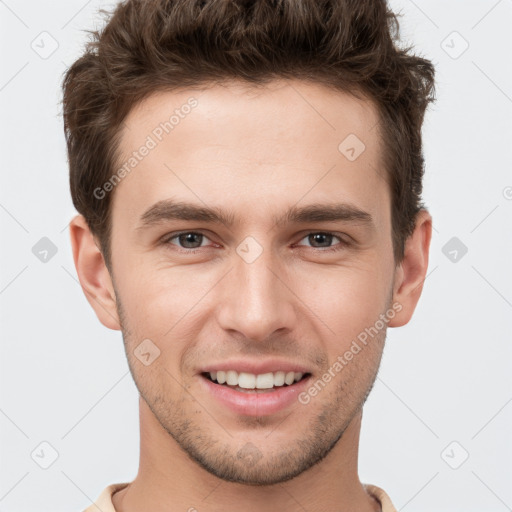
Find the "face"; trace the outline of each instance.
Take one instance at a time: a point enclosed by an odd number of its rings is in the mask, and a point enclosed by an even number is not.
[[[112,192],[112,275],[118,313],[130,369],[143,401],[171,438],[201,466],[222,479],[251,484],[270,484],[286,481],[313,466],[330,452],[361,408],[375,380],[383,348],[387,324],[393,312],[395,271],[391,233],[391,198],[382,167],[377,113],[370,103],[305,82],[277,82],[258,90],[233,82],[225,86],[155,94],[137,106],[126,119],[121,142],[121,165],[135,155],[137,160]],[[223,381],[223,371],[231,384],[214,382],[211,377]]]

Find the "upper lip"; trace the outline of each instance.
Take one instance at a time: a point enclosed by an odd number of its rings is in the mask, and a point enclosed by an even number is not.
[[[230,360],[224,360],[217,363],[212,363],[200,369],[199,373],[219,371],[226,371],[233,370],[239,373],[243,372],[258,375],[268,373],[274,373],[278,371],[301,373],[310,373],[309,369],[305,366],[299,363],[276,359],[255,360],[241,359],[232,359]]]

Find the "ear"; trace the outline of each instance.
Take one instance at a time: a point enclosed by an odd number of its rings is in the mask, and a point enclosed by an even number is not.
[[[401,305],[401,310],[387,323],[391,327],[399,327],[405,325],[410,321],[420,297],[427,271],[429,258],[429,252],[432,230],[432,218],[427,210],[423,209],[418,212],[414,231],[406,241],[403,261],[397,268],[395,272],[395,281],[393,297],[393,304],[397,303]]]
[[[101,323],[112,330],[121,330],[121,328],[116,306],[116,297],[110,274],[107,268],[102,254],[89,228],[85,219],[82,215],[77,215],[70,221],[70,236],[75,266],[81,286],[88,301],[94,310]]]

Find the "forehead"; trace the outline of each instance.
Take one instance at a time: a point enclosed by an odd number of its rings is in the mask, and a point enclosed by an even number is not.
[[[300,81],[280,80],[258,88],[235,81],[201,88],[159,92],[151,95],[133,108],[125,120],[121,135],[118,169],[124,165],[124,177],[116,187],[113,202],[114,213],[121,208],[134,224],[149,206],[171,197],[219,207],[229,204],[231,210],[239,207],[242,215],[251,206],[251,216],[279,215],[279,204],[289,207],[300,201],[315,203],[333,200],[344,200],[381,216],[388,208],[389,195],[380,156],[381,148],[376,107],[369,101],[357,99],[346,93],[332,90],[320,85]]]

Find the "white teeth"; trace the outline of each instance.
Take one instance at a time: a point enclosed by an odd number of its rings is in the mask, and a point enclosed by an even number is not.
[[[209,372],[210,378],[220,384],[226,384],[232,386],[238,386],[245,389],[270,389],[274,387],[281,387],[285,384],[290,385],[301,380],[304,374],[301,372],[286,372],[282,371],[272,372],[257,375],[245,372],[238,373],[238,372],[231,370],[225,371],[215,371]]]
[[[294,372],[287,372],[285,378],[285,382],[287,385],[291,385],[294,381],[294,376],[295,376]]]
[[[227,371],[226,374],[226,383],[229,385],[237,385],[238,383],[238,377],[237,372],[233,371]]]
[[[254,389],[256,386],[256,377],[254,374],[244,373],[246,372],[241,372],[238,376],[238,382],[231,385],[236,385],[238,384],[241,388],[248,389]],[[235,373],[236,376],[236,372],[232,372]]]
[[[267,373],[265,374],[261,374],[257,375],[256,380],[256,388],[261,389],[269,389],[273,387],[274,385],[274,377],[272,373]]]
[[[283,386],[285,382],[285,373],[286,372],[280,371],[274,373],[274,386]]]

